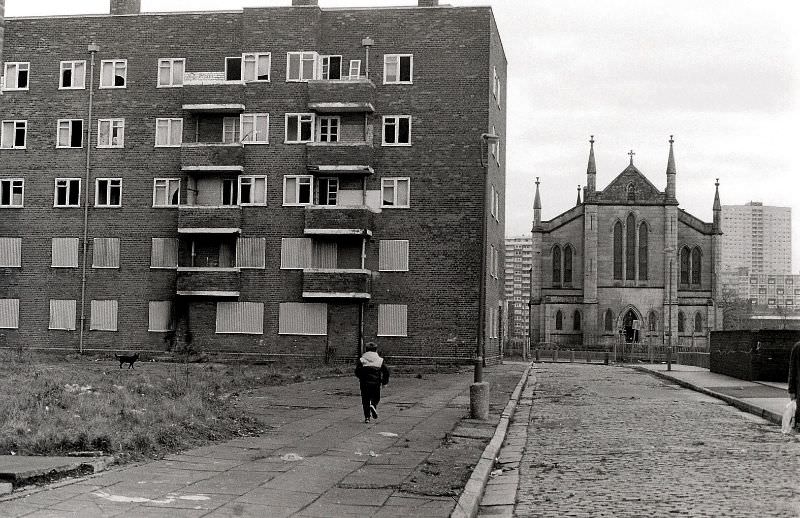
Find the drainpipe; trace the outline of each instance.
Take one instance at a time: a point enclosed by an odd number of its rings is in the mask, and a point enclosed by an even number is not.
[[[369,80],[369,55],[370,47],[374,45],[374,41],[371,37],[366,37],[362,39],[362,44],[365,48],[365,79]]]
[[[87,49],[91,56],[90,65],[90,78],[88,103],[87,145],[84,190],[83,239],[82,250],[83,254],[82,261],[81,292],[80,327],[79,336],[79,353],[82,354],[84,349],[84,342],[86,311],[87,258],[88,248],[88,222],[89,202],[91,159],[91,135],[93,107],[93,82],[94,74],[95,56],[99,49],[98,45],[91,43]]]

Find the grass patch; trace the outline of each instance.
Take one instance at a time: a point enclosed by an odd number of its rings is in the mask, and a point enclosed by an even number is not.
[[[113,358],[46,354],[21,356],[9,351],[0,351],[0,454],[37,455],[61,455],[78,451],[100,451],[118,456],[121,461],[154,458],[209,442],[256,434],[263,430],[265,425],[238,408],[236,402],[239,392],[260,387],[278,385],[323,377],[350,374],[350,370],[336,367],[273,364],[265,365],[242,364],[139,362],[133,370],[119,368]]]

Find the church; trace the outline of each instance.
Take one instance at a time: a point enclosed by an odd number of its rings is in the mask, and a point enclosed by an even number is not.
[[[676,170],[673,146],[675,141],[670,135],[665,190],[661,192],[634,164],[634,153],[630,152],[630,163],[604,190],[597,190],[593,135],[590,144],[586,183],[582,199],[579,187],[577,205],[548,221],[541,221],[542,205],[537,177],[532,235],[533,251],[530,310],[532,345],[544,343],[572,348],[603,349],[622,342],[700,348],[708,346],[710,331],[722,329],[722,312],[716,302],[721,299],[720,265],[721,257],[721,209],[718,180],[713,203],[713,223],[706,223],[680,208],[676,196]]]

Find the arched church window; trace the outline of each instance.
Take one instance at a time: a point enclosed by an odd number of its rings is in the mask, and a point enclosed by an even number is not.
[[[552,262],[553,286],[559,286],[561,282],[561,250],[559,246],[555,245],[552,252]]]
[[[629,214],[626,220],[626,280],[635,280],[635,274],[636,260],[635,256],[636,252],[636,232],[635,219],[633,214]]]
[[[612,310],[608,309],[605,313],[604,318],[604,327],[605,331],[609,332],[613,332],[614,316]]]
[[[572,284],[572,261],[573,255],[571,246],[568,245],[564,247],[563,275],[563,280],[564,284]]]
[[[689,284],[690,278],[690,250],[686,247],[682,247],[680,254],[680,284]]]
[[[646,224],[642,222],[639,227],[639,236],[638,249],[639,255],[638,260],[639,268],[639,272],[638,276],[639,280],[647,280],[648,276],[648,229]]]
[[[573,330],[577,331],[581,330],[581,315],[580,311],[576,310],[574,313],[573,318]]]
[[[613,276],[615,280],[622,280],[623,276],[623,265],[622,267],[623,259],[622,252],[623,248],[622,243],[622,225],[619,221],[614,225],[613,236]]]
[[[692,250],[691,267],[691,284],[701,284],[702,257],[702,253],[700,247],[696,247]]]
[[[561,310],[556,311],[555,320],[555,329],[558,330],[562,330],[563,328],[563,314]]]
[[[700,312],[695,313],[694,324],[694,331],[700,333],[703,331],[703,321],[702,316]]]
[[[681,333],[685,332],[685,316],[683,312],[682,311],[678,313],[678,332]]]
[[[648,330],[651,331],[656,331],[657,327],[657,324],[655,312],[651,311],[650,311],[648,315]]]

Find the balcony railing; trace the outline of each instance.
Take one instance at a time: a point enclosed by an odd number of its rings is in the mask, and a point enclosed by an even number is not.
[[[316,80],[308,82],[308,109],[320,113],[339,113],[374,112],[375,94],[375,85],[370,80],[364,79],[357,80]]]
[[[302,297],[307,298],[332,298],[367,299],[371,298],[370,287],[371,271],[359,269],[304,269],[303,274]]]
[[[241,228],[242,212],[240,206],[230,206],[214,207],[194,205],[180,205],[178,213],[178,233],[207,233],[224,234],[239,233]]]
[[[225,72],[186,72],[182,89],[182,102],[184,110],[194,112],[234,113],[244,111],[244,97],[245,86],[243,82],[237,81],[225,81]]]
[[[374,228],[374,211],[370,208],[363,205],[356,206],[310,206],[306,208],[304,234],[309,235],[372,235]]]
[[[240,143],[182,143],[181,148],[181,166],[183,171],[243,171],[244,161],[244,146]]]
[[[334,143],[310,143],[306,145],[306,151],[307,167],[310,172],[318,172],[339,174],[343,173],[364,174],[369,174],[373,172],[372,166],[373,160],[373,147],[365,142],[357,142],[349,143],[338,142]]]
[[[178,267],[177,272],[177,286],[176,291],[178,296],[236,297],[240,296],[240,272],[238,268],[212,268]]]

